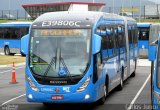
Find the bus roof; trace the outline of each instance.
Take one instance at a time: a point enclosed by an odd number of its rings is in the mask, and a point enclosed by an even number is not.
[[[144,27],[150,27],[151,23],[137,23],[137,27],[139,27],[144,28],[142,27],[146,28]]]
[[[0,23],[0,27],[27,27],[31,25],[33,23],[31,22],[8,22],[6,23]]]
[[[92,26],[101,18],[106,19],[110,21],[123,21],[125,17],[129,22],[130,21],[136,22],[135,21],[135,20],[131,18],[126,17],[119,16],[121,15],[107,13],[101,12],[96,12],[88,11],[84,12],[74,11],[65,11],[61,12],[49,12],[42,15],[36,19],[33,23],[32,27],[35,28],[41,27],[45,28],[41,25],[45,22],[50,22],[47,26],[48,29],[49,27],[48,25],[50,25],[52,28],[55,27],[54,23],[60,21],[65,22],[70,21],[74,21],[74,22],[78,21],[81,22],[81,27]],[[56,29],[58,27],[57,25]]]

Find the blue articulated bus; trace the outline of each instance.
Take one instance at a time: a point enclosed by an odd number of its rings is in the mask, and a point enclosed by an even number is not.
[[[142,58],[147,58],[148,56],[148,49],[149,39],[149,35],[151,23],[137,23],[138,30],[138,34],[139,40],[138,41],[139,53],[139,57]]]
[[[148,58],[151,62],[151,99],[153,106],[154,109],[156,110],[160,110],[160,24],[153,24],[151,27],[150,31],[149,42],[149,53]]]
[[[131,18],[123,17],[113,14],[109,14],[101,12],[78,12],[53,12],[44,14],[37,18],[33,23],[30,29],[29,34],[23,37],[22,40],[22,49],[26,57],[26,97],[29,102],[38,102],[46,104],[51,103],[83,103],[100,102],[102,105],[105,101],[106,97],[110,91],[117,87],[121,90],[123,87],[123,81],[127,79],[130,76],[135,76],[138,48],[137,28],[137,24],[135,20]],[[26,49],[26,45],[28,45]]]
[[[20,50],[21,40],[20,42],[21,37],[27,34],[28,34],[30,25],[31,25],[31,22],[10,22],[6,23],[1,23],[0,26],[0,48],[1,52],[3,52],[6,54],[4,55],[9,55],[17,53],[21,53]]]

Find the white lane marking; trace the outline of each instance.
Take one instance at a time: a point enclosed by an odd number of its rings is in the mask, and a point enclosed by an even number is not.
[[[27,94],[23,94],[19,96],[18,96],[7,101],[1,104],[1,106],[2,106],[8,103],[17,99],[26,95]]]
[[[12,71],[12,69],[8,70],[0,72],[0,74],[3,73],[4,73]],[[14,69],[20,69],[26,67],[24,66],[19,66],[21,67],[17,67]]]
[[[128,106],[127,110],[131,110],[133,105],[139,96],[146,85],[149,80],[151,76],[151,73],[147,78],[146,80],[140,89],[137,93],[136,95],[129,105],[129,108]]]

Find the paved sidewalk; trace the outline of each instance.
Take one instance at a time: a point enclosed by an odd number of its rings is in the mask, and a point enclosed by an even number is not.
[[[147,59],[139,59],[137,62],[137,66],[151,66],[151,62]]]
[[[0,65],[0,68],[12,67],[12,64],[7,64],[9,65]],[[20,66],[25,65],[25,62],[21,63],[16,63],[15,66]]]

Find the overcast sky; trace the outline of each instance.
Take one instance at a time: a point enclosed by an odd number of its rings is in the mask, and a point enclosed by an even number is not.
[[[85,2],[90,2],[94,1],[97,2],[101,2],[106,3],[106,6],[113,6],[113,0],[0,0],[1,1],[0,6],[0,10],[9,10],[7,9],[14,10],[23,9],[22,6],[24,4],[29,4],[42,3],[46,3],[61,2],[67,2],[71,1],[74,2],[72,1]],[[130,4],[138,6],[140,5],[140,0],[120,0],[114,0],[115,4],[114,3],[115,8],[116,6],[119,7],[122,5],[122,1],[123,3],[123,5],[130,6]],[[142,4],[143,5],[149,3],[147,4],[152,4],[148,2],[148,0],[141,0],[142,1],[143,1]],[[159,3],[160,5],[160,0],[150,0],[150,1]]]
[[[160,3],[160,0],[149,0],[155,2]]]

